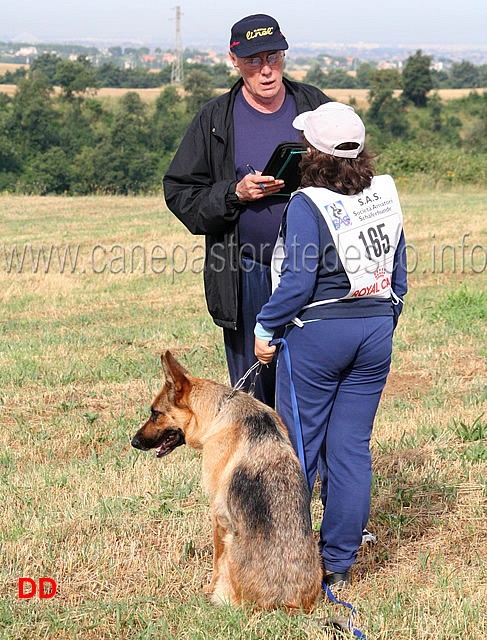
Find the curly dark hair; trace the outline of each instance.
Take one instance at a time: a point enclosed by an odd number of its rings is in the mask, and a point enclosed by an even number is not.
[[[310,150],[303,155],[300,163],[301,179],[300,188],[312,186],[323,187],[338,191],[345,195],[355,195],[370,187],[372,179],[375,174],[374,156],[365,147],[357,158],[343,158],[327,154],[316,149],[305,140]],[[350,149],[354,143],[346,143],[336,148]]]

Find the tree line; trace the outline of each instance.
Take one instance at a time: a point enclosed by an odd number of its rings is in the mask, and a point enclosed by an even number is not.
[[[155,101],[146,104],[134,90],[117,100],[103,100],[86,90],[92,85],[91,69],[82,58],[75,61],[57,62],[50,75],[45,70],[33,69],[19,79],[15,94],[11,97],[0,91],[0,192],[76,194],[125,194],[160,193],[163,176],[190,121],[200,106],[215,95],[211,76],[205,69],[195,68],[185,75],[184,93],[170,85],[163,87]],[[369,147],[380,154],[377,159],[379,169],[400,178],[423,173],[436,182],[459,182],[483,184],[487,183],[487,93],[472,92],[468,97],[443,103],[434,93],[431,97],[429,68],[420,51],[403,70],[403,91],[397,97],[389,74],[379,73],[370,76],[368,108],[358,110],[367,127]],[[54,92],[54,80],[61,88],[61,92]],[[326,90],[328,94],[333,98],[333,90]]]
[[[351,75],[342,69],[334,69],[324,72],[320,64],[315,63],[306,74],[305,81],[318,87],[324,89],[328,87],[355,89],[368,89],[376,84],[386,82],[394,89],[403,89],[405,79],[404,72],[419,63],[425,65],[428,72],[431,89],[487,88],[487,64],[477,65],[465,60],[454,63],[446,70],[431,68],[432,56],[424,55],[420,49],[415,54],[407,59],[402,72],[398,68],[388,69],[379,69],[367,61],[358,66],[355,75]]]
[[[165,86],[153,104],[144,103],[137,92],[130,91],[116,101],[108,101],[91,96],[86,91],[86,77],[80,68],[76,74],[70,73],[72,66],[64,68],[58,65],[56,73],[63,92],[56,94],[52,83],[47,75],[35,70],[19,80],[15,94],[11,97],[0,91],[0,191],[27,193],[65,193],[69,194],[112,193],[122,194],[156,192],[160,189],[162,177],[190,121],[200,106],[214,95],[208,82],[209,76],[196,70],[187,75],[184,99],[173,85]]]
[[[403,71],[396,69],[378,69],[374,64],[364,62],[358,66],[354,76],[341,68],[324,71],[319,61],[314,62],[305,77],[305,81],[322,89],[332,88],[367,89],[379,82],[386,82],[396,89],[404,89],[404,73],[413,57],[420,56],[428,66],[432,89],[463,88],[487,88],[487,64],[477,65],[465,60],[453,63],[447,70],[439,70],[431,68],[432,56],[422,55],[420,50],[408,58]],[[61,85],[62,77],[68,72],[72,75],[76,75],[83,71],[87,85],[93,88],[155,88],[167,85],[171,83],[172,64],[167,64],[157,71],[138,66],[125,68],[120,62],[121,58],[114,56],[117,62],[107,61],[95,67],[85,54],[79,54],[76,60],[67,60],[54,53],[44,53],[35,58],[30,70],[45,73],[53,85]],[[215,88],[227,88],[232,81],[229,68],[224,64],[191,63],[184,60],[183,65],[186,74],[196,71],[203,71],[209,74],[211,86]],[[28,73],[24,66],[12,71],[7,70],[4,74],[0,74],[0,84],[15,84]],[[113,55],[117,54],[120,47],[112,47]],[[148,50],[141,47],[137,52]]]
[[[95,66],[86,55],[78,55],[76,60],[64,59],[54,53],[45,53],[35,58],[30,67],[30,72],[44,74],[53,86],[60,86],[64,88],[69,83],[75,85],[77,91],[83,91],[89,88],[126,88],[130,89],[157,88],[171,83],[172,64],[168,64],[158,71],[153,71],[141,66],[137,66],[125,68],[111,61]],[[210,77],[210,85],[215,88],[229,86],[230,71],[226,65],[222,64],[207,65],[202,63],[191,63],[184,61],[183,66],[185,74],[189,74],[194,71],[205,71]],[[4,74],[0,74],[0,84],[16,84],[28,75],[28,71],[24,66],[12,71],[7,70]]]

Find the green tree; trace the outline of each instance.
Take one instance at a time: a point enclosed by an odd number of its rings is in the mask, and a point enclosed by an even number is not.
[[[168,85],[159,95],[155,104],[155,110],[151,118],[149,144],[151,148],[159,159],[157,167],[157,175],[162,176],[164,174],[191,119],[191,115],[186,110],[182,99],[177,89],[172,85]]]
[[[95,74],[97,85],[101,87],[122,87],[126,75],[124,72],[125,70],[111,62],[107,62],[95,68],[94,72]]]
[[[187,101],[187,108],[190,113],[195,113],[207,102],[215,96],[214,92],[211,85],[211,76],[204,71],[194,70],[185,77],[184,86],[185,90],[188,92]]]
[[[85,68],[90,69],[94,68],[93,67],[93,66],[87,55],[83,54],[79,54],[81,55],[78,55],[76,61],[82,64]]]
[[[56,67],[56,79],[58,83],[62,88],[65,96],[67,100],[72,100],[75,94],[83,94],[87,89],[96,87],[96,80],[90,68],[83,62],[78,60],[74,61],[68,60],[61,60]]]
[[[104,127],[105,122],[109,122],[109,112],[105,111],[102,101],[95,98],[87,98],[81,103],[82,113],[92,129]]]
[[[113,46],[108,48],[108,51],[112,56],[117,57],[122,57],[123,54],[122,49],[120,46]]]
[[[19,67],[13,72],[7,70],[4,75],[5,76],[0,76],[0,84],[18,84],[20,79],[26,77],[27,73],[27,69],[24,67]]]
[[[366,62],[357,67],[356,74],[357,83],[359,88],[369,88],[370,84],[369,79],[369,74],[375,69],[370,63]]]
[[[165,65],[161,70],[158,75],[160,84],[162,85],[166,85],[171,83],[172,71],[172,65]]]
[[[22,168],[22,164],[16,148],[12,141],[2,134],[0,134],[0,191],[13,188],[17,181]]]
[[[397,69],[372,69],[369,73],[368,77],[369,85],[376,90],[383,89],[398,89],[402,88],[402,79],[401,75]]]
[[[325,87],[321,88],[346,88],[351,89],[357,87],[357,82],[355,78],[342,69],[334,69],[329,71],[326,75],[325,83]]]
[[[21,160],[19,152],[12,135],[9,125],[9,121],[11,117],[12,100],[6,94],[0,93],[0,191],[10,187],[14,184],[21,169]]]
[[[309,69],[304,78],[304,82],[305,82],[321,89],[322,89],[326,86],[327,80],[326,76],[319,64],[315,64],[312,68]]]
[[[25,159],[34,153],[46,151],[50,146],[57,145],[59,141],[59,115],[54,108],[51,96],[54,88],[45,74],[32,74],[27,78],[22,79],[19,83],[12,101],[11,117],[8,126],[10,134],[20,151],[21,157]]]
[[[476,88],[480,86],[480,78],[479,69],[471,62],[464,60],[459,63],[453,63],[450,69],[449,80],[450,78],[450,84],[452,88]]]
[[[434,89],[446,88],[450,88],[449,76],[447,72],[443,70],[439,70],[431,69],[431,76]]]
[[[87,188],[119,193],[139,192],[152,186],[154,170],[157,160],[156,156],[149,148],[149,120],[147,114],[147,107],[136,92],[128,92],[119,101],[117,109],[109,126],[103,129],[102,137],[93,151],[84,148],[74,160],[74,182]]]
[[[140,88],[154,88],[159,86],[160,82],[157,74],[151,73],[148,69],[141,67],[135,67],[130,69],[125,70],[125,77],[123,86],[133,89]]]
[[[371,89],[369,93],[369,108],[366,114],[366,125],[369,137],[372,141],[372,148],[382,149],[394,139],[402,137],[406,135],[408,131],[408,122],[406,117],[404,104],[398,99],[393,97],[393,90],[390,88],[381,88],[379,89]]]
[[[487,88],[487,64],[483,64],[478,67],[479,73],[479,87],[486,88]]]
[[[56,71],[57,65],[62,59],[56,54],[48,53],[44,53],[39,56],[35,58],[29,70],[33,73],[42,73],[47,76],[51,84],[55,84],[56,80]]]
[[[212,86],[215,88],[226,88],[228,85],[228,80],[230,76],[230,70],[226,64],[221,63],[208,67],[209,70],[212,77]]]
[[[92,146],[94,142],[94,133],[90,125],[91,112],[87,109],[85,114],[83,108],[83,101],[69,101],[64,108],[62,121],[59,132],[60,145],[70,159],[71,160],[75,154],[79,153],[84,146]]]
[[[428,102],[428,109],[431,115],[431,129],[433,132],[437,132],[441,131],[442,127],[442,105],[439,97],[436,93]]]
[[[29,190],[43,194],[52,193],[61,193],[68,192],[70,188],[71,176],[71,166],[66,154],[63,150],[57,147],[52,147],[44,153],[39,154],[34,157],[25,170],[21,182],[28,186]]]
[[[483,153],[487,152],[487,129],[486,120],[478,117],[474,117],[466,123],[463,133],[464,133],[464,144],[469,149],[475,149],[475,151]]]
[[[417,50],[415,54],[407,58],[402,74],[403,90],[403,96],[408,99],[414,102],[417,107],[424,107],[427,103],[427,95],[433,86],[430,70],[431,56],[423,55],[421,50]]]
[[[461,139],[459,132],[463,124],[456,115],[452,115],[448,113],[449,107],[443,104],[438,94],[434,94],[428,101],[426,114],[430,119],[426,117],[423,122],[416,120],[421,126],[416,135],[423,146],[437,147],[446,144],[457,147],[461,145]]]

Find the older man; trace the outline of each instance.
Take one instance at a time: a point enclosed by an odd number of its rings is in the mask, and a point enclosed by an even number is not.
[[[276,146],[283,141],[298,141],[299,135],[292,123],[297,114],[314,109],[330,100],[316,87],[283,79],[284,59],[288,44],[276,20],[269,15],[257,14],[244,17],[232,27],[229,53],[232,63],[241,76],[230,91],[204,105],[192,121],[164,178],[164,192],[167,205],[192,233],[206,235],[206,250],[204,276],[207,305],[215,323],[223,328],[226,353],[231,382],[235,384],[255,361],[253,332],[256,316],[271,294],[270,262],[282,215],[288,196],[278,195],[285,183],[261,173]],[[269,365],[258,378],[254,395],[270,406],[274,405],[274,369]]]

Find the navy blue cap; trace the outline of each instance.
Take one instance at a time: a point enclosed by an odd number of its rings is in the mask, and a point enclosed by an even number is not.
[[[264,51],[283,50],[288,50],[288,44],[284,36],[281,32],[278,22],[269,15],[261,14],[255,14],[243,18],[233,25],[231,32],[230,47],[230,51],[238,57],[248,57]]]

